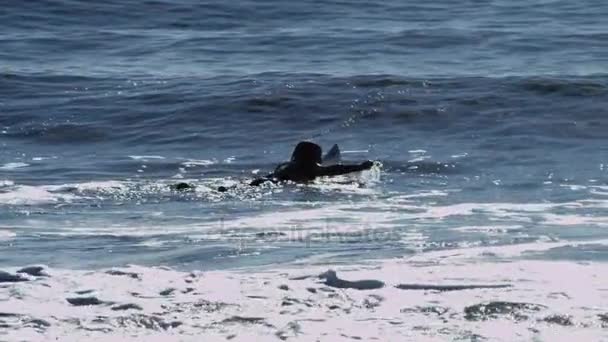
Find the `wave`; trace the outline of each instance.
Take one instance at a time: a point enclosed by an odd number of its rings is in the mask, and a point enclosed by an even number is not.
[[[523,89],[532,91],[542,95],[548,95],[552,94],[564,96],[583,97],[604,96],[608,90],[608,84],[605,79],[589,79],[587,80],[574,78],[572,79],[545,78],[530,78],[519,81],[520,85]]]
[[[66,75],[45,75],[11,74],[0,77],[0,94],[18,99],[34,92],[39,94],[38,101],[45,107],[42,111],[24,103],[4,107],[5,114],[0,119],[0,125],[8,126],[28,122],[44,124],[43,118],[69,118],[77,122],[76,112],[85,121],[111,124],[114,119],[118,130],[124,125],[144,124],[141,128],[150,128],[154,126],[197,124],[206,123],[212,125],[219,113],[225,117],[247,124],[251,122],[249,118],[273,120],[278,123],[288,123],[297,116],[302,120],[315,119],[314,124],[319,124],[321,120],[340,119],[340,115],[377,116],[388,114],[396,117],[411,118],[439,115],[448,108],[473,114],[494,108],[494,112],[478,113],[487,116],[505,115],[499,109],[503,106],[510,107],[512,119],[517,114],[531,116],[524,111],[543,104],[546,96],[552,96],[551,103],[571,105],[570,101],[581,101],[592,97],[598,99],[608,97],[608,76],[577,77],[471,78],[414,78],[392,75],[362,75],[342,77],[320,74],[299,74],[264,73],[248,75],[205,78],[139,79],[81,77]],[[567,116],[572,114],[553,107],[555,116]],[[77,123],[58,121],[58,124],[73,125]]]
[[[35,142],[42,143],[67,144],[80,143],[95,143],[111,139],[110,132],[106,131],[102,128],[98,128],[80,124],[44,124],[42,125],[31,125],[34,127],[20,127],[19,131],[11,131],[5,134],[5,138],[15,138],[31,140]]]

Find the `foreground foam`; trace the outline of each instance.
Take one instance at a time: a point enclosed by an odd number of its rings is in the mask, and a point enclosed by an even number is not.
[[[603,276],[608,270],[608,264],[523,260],[489,260],[482,255],[446,258],[431,253],[414,259],[401,259],[338,267],[335,272],[319,267],[291,267],[283,269],[198,272],[183,272],[165,268],[150,268],[135,266],[119,269],[88,271],[45,269],[42,277],[39,269],[30,272],[25,280],[0,287],[0,295],[8,299],[0,304],[0,323],[5,327],[3,340],[120,340],[126,336],[136,339],[174,341],[231,339],[239,341],[275,339],[301,341],[320,340],[428,340],[433,341],[483,339],[502,341],[598,340],[608,337],[607,323],[608,294],[604,291]],[[577,274],[565,282],[562,274]],[[6,274],[18,276],[15,270],[8,270]]]

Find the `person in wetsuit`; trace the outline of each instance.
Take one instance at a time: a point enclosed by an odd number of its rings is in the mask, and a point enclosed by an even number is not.
[[[275,183],[283,181],[304,182],[313,181],[316,177],[329,176],[336,176],[370,169],[373,165],[373,161],[366,161],[359,164],[350,164],[352,165],[339,164],[327,166],[322,166],[322,150],[320,146],[312,142],[304,141],[297,144],[292,154],[290,161],[279,165],[274,172],[264,177],[253,180],[249,185],[256,186],[268,181]]]
[[[322,166],[322,150],[320,146],[312,142],[304,141],[297,144],[292,154],[290,161],[278,165],[274,172],[261,178],[255,179],[248,184],[254,187],[269,181],[275,183],[287,181],[300,182],[298,183],[313,181],[316,177],[329,176],[336,176],[370,169],[375,164],[371,161],[366,161],[359,164],[352,164],[348,165],[342,164],[338,164],[327,166]],[[178,183],[170,186],[172,190],[181,191],[190,191],[195,189],[194,185],[186,183]],[[235,187],[220,186],[217,190],[220,192],[225,192]]]

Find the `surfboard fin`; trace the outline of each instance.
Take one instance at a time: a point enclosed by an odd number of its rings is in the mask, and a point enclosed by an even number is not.
[[[322,160],[322,164],[325,166],[337,164],[341,162],[341,153],[338,145],[334,144],[330,150],[326,153]]]

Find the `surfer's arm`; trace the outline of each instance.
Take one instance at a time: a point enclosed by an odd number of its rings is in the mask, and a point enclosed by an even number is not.
[[[270,181],[276,184],[276,180],[272,178],[269,177],[273,175],[269,175],[264,177],[255,179],[250,182],[249,185],[252,186],[258,186],[265,182]],[[227,187],[225,186],[219,186],[217,190],[220,192],[227,192],[228,190],[237,188],[237,185]]]
[[[251,186],[258,186],[266,182],[268,182],[277,183],[278,181],[275,174],[273,173],[267,175],[263,177],[257,178],[253,180],[248,184]],[[218,192],[225,192],[229,190],[229,189],[233,189],[237,187],[235,186],[227,187],[223,186],[218,187]]]
[[[249,184],[252,186],[257,186],[264,183],[269,181],[275,184],[279,182],[289,180],[289,175],[292,170],[289,163],[282,163],[277,166],[274,172],[263,177],[255,179]]]
[[[335,176],[355,172],[357,172],[370,169],[374,164],[372,161],[366,161],[360,164],[354,164],[348,165],[338,164],[324,167],[322,166],[318,168],[318,172],[317,176]]]

